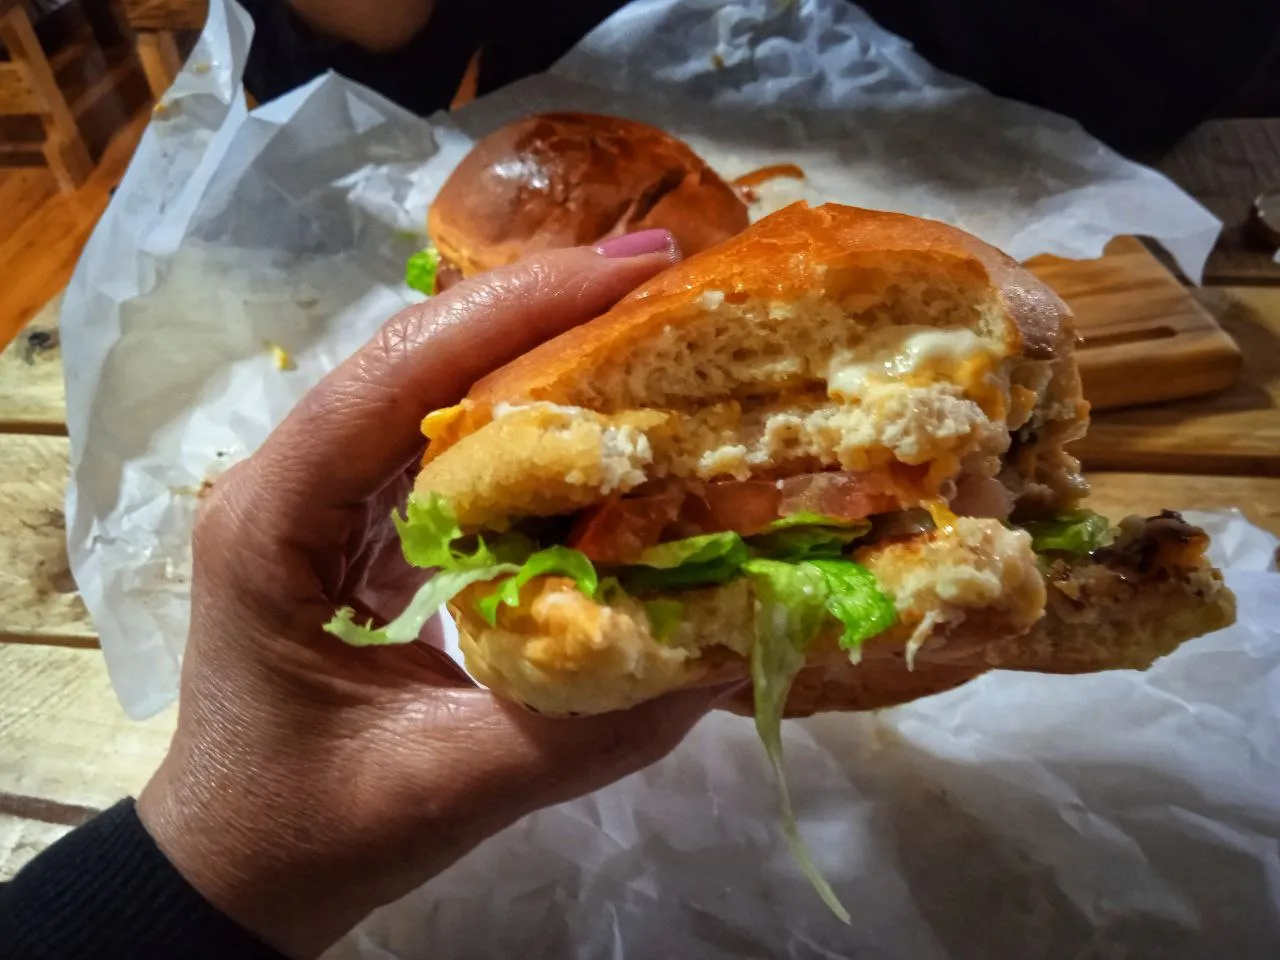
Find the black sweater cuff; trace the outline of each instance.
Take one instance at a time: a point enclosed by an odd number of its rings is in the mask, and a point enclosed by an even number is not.
[[[38,960],[69,960],[73,958],[132,958],[136,960],[228,960],[282,960],[282,956],[250,935],[203,898],[168,861],[138,820],[133,800],[124,800],[59,840],[22,869],[11,883],[0,887],[0,956]]]

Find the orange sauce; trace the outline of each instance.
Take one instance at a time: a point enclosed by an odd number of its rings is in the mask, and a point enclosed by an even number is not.
[[[733,186],[740,189],[753,187],[772,179],[781,178],[804,179],[805,175],[802,168],[794,164],[785,163],[762,167],[751,171],[736,178],[732,181]]]

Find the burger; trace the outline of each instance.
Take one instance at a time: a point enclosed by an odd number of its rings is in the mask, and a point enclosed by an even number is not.
[[[1234,598],[1205,556],[1207,535],[1171,511],[1112,523],[1087,508],[1087,485],[1068,446],[1087,430],[1070,311],[1048,287],[999,251],[949,225],[886,212],[796,204],[658,275],[603,315],[538,347],[476,384],[460,404],[425,416],[426,458],[404,514],[395,517],[409,562],[438,570],[403,616],[383,627],[359,624],[342,611],[329,629],[352,644],[410,642],[442,602],[453,612],[469,672],[494,692],[544,714],[562,716],[619,710],[676,689],[749,677],[751,689],[732,707],[751,714],[776,764],[783,716],[885,707],[958,686],[991,669],[1068,673],[1145,668],[1189,639],[1233,622]]]
[[[684,142],[652,126],[619,117],[567,112],[531,116],[506,125],[478,142],[447,179],[429,210],[427,228],[439,265],[434,288],[445,289],[458,279],[511,263],[538,251],[588,244],[641,229],[666,228],[686,254],[696,253],[722,242],[748,226],[747,208],[741,197]]]

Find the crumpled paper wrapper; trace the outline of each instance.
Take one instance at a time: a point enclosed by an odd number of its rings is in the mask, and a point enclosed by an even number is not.
[[[591,109],[628,114],[678,131],[728,176],[781,160],[801,164],[808,179],[763,190],[757,215],[802,194],[950,219],[1023,258],[1044,252],[1091,257],[1117,232],[1158,236],[1197,277],[1219,225],[1160,175],[1125,161],[1062,118],[995,98],[930,68],[905,45],[841,2],[636,3],[600,27],[557,67],[451,115],[422,120],[333,75],[249,113],[238,84],[252,25],[237,6],[214,0],[203,36],[145,136],[67,291],[62,316],[72,454],[68,540],[72,568],[99,629],[113,684],[131,716],[149,716],[174,698],[188,618],[191,525],[203,486],[256,447],[307,388],[399,308],[420,298],[401,284],[402,260],[422,243],[421,224],[431,198],[477,136],[533,108]],[[785,742],[803,832],[856,919],[848,929],[831,919],[794,869],[777,829],[774,789],[749,722],[710,717],[668,761],[592,797],[534,816],[491,841],[412,898],[377,915],[332,953],[337,957],[557,956],[798,957],[1271,956],[1280,940],[1278,846],[1280,791],[1280,622],[1276,575],[1265,572],[1275,542],[1237,517],[1220,518],[1216,550],[1241,598],[1241,624],[1189,646],[1148,673],[1072,678],[994,675],[922,704],[874,715],[789,723]]]

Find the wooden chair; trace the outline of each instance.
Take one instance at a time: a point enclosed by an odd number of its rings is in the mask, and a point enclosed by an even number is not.
[[[9,61],[0,63],[0,114],[13,116],[32,115],[40,117],[45,132],[43,155],[62,189],[69,190],[81,185],[93,169],[93,163],[72,111],[57,83],[49,61],[37,37],[23,0],[0,0],[0,41],[8,51]]]
[[[117,0],[125,20],[135,33],[137,52],[153,96],[158,100],[171,84],[182,66],[182,59],[175,34],[186,32],[198,32],[203,29],[208,13],[208,0]]]

